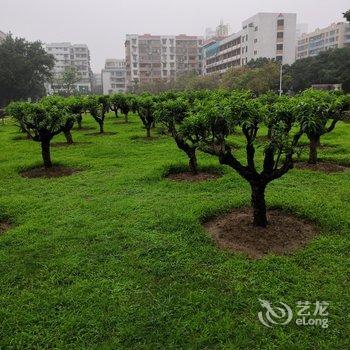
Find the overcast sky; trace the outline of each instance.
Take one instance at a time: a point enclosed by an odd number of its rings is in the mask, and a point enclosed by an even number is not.
[[[124,46],[125,34],[130,33],[174,34],[185,33],[191,35],[203,35],[206,27],[215,28],[221,19],[230,24],[232,32],[240,30],[242,21],[258,12],[296,12],[298,17],[297,23],[309,23],[309,30],[328,25],[332,22],[343,21],[341,13],[346,11],[350,6],[349,0],[334,0],[328,1],[310,0],[202,0],[53,0],[0,0],[0,30],[7,32],[11,31],[15,36],[24,37],[28,40],[40,40],[44,42],[61,42],[86,43],[89,47],[91,54],[91,64],[94,72],[99,72],[103,66],[106,58],[124,58]]]

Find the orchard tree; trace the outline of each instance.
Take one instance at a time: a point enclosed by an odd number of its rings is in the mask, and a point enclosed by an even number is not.
[[[69,115],[66,109],[53,104],[43,103],[11,102],[6,109],[7,114],[13,116],[23,127],[28,135],[35,141],[41,143],[42,158],[45,168],[51,168],[52,164],[50,152],[50,143],[53,137],[61,133],[66,122],[69,117]]]
[[[86,97],[78,96],[71,96],[67,98],[66,98],[65,102],[67,107],[70,112],[70,113],[74,115],[78,125],[78,129],[82,129],[83,112],[84,114],[86,107]]]
[[[133,106],[137,111],[140,118],[147,132],[147,137],[150,138],[151,136],[151,129],[154,124],[155,120],[154,115],[154,102],[152,97],[147,95],[145,96],[141,96],[137,98],[137,99],[133,101]]]
[[[120,109],[120,105],[121,95],[122,94],[116,93],[110,96],[110,107],[112,111],[114,111],[116,118],[118,118],[118,110]]]
[[[309,153],[308,164],[317,164],[317,151],[320,144],[320,138],[325,134],[333,131],[337,123],[344,118],[344,112],[348,111],[350,106],[350,95],[339,95],[333,92],[329,92],[311,89],[309,89],[299,95],[297,99],[296,109],[299,121],[303,130],[309,139]]]
[[[156,120],[164,125],[168,130],[174,139],[179,149],[186,153],[189,159],[189,165],[190,171],[195,175],[198,171],[197,160],[196,155],[196,151],[199,145],[198,140],[194,137],[195,135],[191,133],[186,133],[186,136],[182,131],[182,124],[185,119],[189,114],[189,105],[187,101],[179,98],[175,100],[169,100],[161,102],[155,104],[155,114]]]
[[[104,97],[106,96],[97,96],[91,95],[93,96],[88,96],[86,100],[86,108],[94,119],[99,125],[100,133],[103,134],[104,132],[104,122],[106,113],[108,108],[107,106],[108,100]]]
[[[293,167],[293,158],[294,150],[302,134],[301,129],[292,135],[283,121],[277,121],[272,130],[271,137],[264,150],[264,156],[261,172],[256,163],[256,136],[264,122],[266,110],[260,102],[245,93],[235,93],[230,97],[225,99],[203,102],[202,108],[192,115],[184,120],[183,129],[186,136],[200,140],[200,148],[205,152],[217,156],[221,164],[231,167],[251,185],[251,201],[253,209],[253,225],[261,227],[266,227],[268,223],[266,214],[265,189],[270,182],[281,177]],[[227,141],[234,127],[240,128],[246,140],[246,163],[237,157]]]

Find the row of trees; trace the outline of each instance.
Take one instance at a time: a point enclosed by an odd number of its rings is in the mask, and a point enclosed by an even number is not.
[[[33,140],[41,143],[42,155],[45,167],[51,167],[50,143],[55,134],[64,133],[68,142],[73,142],[70,132],[75,122],[81,122],[83,112],[89,112],[99,125],[101,134],[104,132],[103,126],[106,114],[110,109],[117,115],[120,111],[127,117],[129,111],[137,112],[149,136],[152,127],[156,122],[164,125],[178,147],[188,156],[190,170],[195,174],[198,168],[196,153],[198,149],[217,157],[220,163],[228,166],[239,173],[251,185],[251,200],[254,211],[254,224],[263,227],[267,225],[265,198],[265,189],[270,182],[281,177],[293,167],[293,158],[302,135],[306,134],[310,142],[309,163],[317,163],[317,149],[322,135],[333,130],[337,122],[343,119],[344,113],[350,109],[350,97],[339,93],[319,91],[310,89],[294,97],[280,96],[270,93],[256,97],[250,92],[242,91],[211,91],[171,92],[154,95],[147,94],[139,95],[127,95],[75,97],[66,98],[54,96],[44,98],[38,103],[13,102],[7,108],[7,113],[17,120],[21,128]],[[246,145],[245,149],[246,153],[245,161],[238,158],[230,145],[229,138],[244,135]],[[265,131],[267,139],[264,149],[262,165],[257,160],[258,133]]]

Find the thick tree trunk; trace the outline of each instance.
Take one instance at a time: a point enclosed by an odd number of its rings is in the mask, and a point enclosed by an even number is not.
[[[100,132],[101,134],[104,133],[104,125],[103,121],[99,121],[98,123],[99,123]]]
[[[309,148],[309,156],[308,163],[311,164],[317,164],[317,149],[319,145],[320,141],[320,137],[318,136],[309,136],[310,143]]]
[[[77,117],[78,129],[82,129],[82,116],[80,115]]]
[[[190,155],[189,156],[189,166],[190,170],[193,174],[197,174],[198,172],[198,168],[196,155],[195,151]]]
[[[73,144],[73,140],[72,135],[70,130],[66,130],[65,132],[64,130],[64,133],[66,140],[68,144]]]
[[[268,130],[268,134],[267,135],[268,139],[271,139],[272,133],[272,127],[269,127]]]
[[[251,184],[251,191],[252,189],[251,198],[251,202],[253,209],[253,214],[254,218],[253,223],[255,226],[264,227],[264,229],[267,225],[266,205],[265,200],[265,191],[266,185],[264,184]]]
[[[150,138],[151,136],[151,128],[149,127],[146,128],[147,132],[147,137]]]
[[[52,166],[52,165],[50,153],[50,141],[43,141],[45,142],[41,142],[42,158],[44,163],[44,167],[47,168],[53,167]]]

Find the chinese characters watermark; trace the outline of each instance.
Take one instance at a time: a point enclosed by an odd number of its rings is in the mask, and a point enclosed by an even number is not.
[[[272,305],[272,303],[266,300],[259,299],[259,301],[263,310],[258,313],[258,317],[261,323],[267,327],[271,328],[275,325],[287,325],[294,319],[296,326],[319,326],[323,328],[328,328],[328,311],[329,303],[325,301],[318,301],[314,302],[306,301],[297,301],[295,307],[298,310],[293,313],[292,308],[287,304],[283,302],[280,302],[276,305]]]

